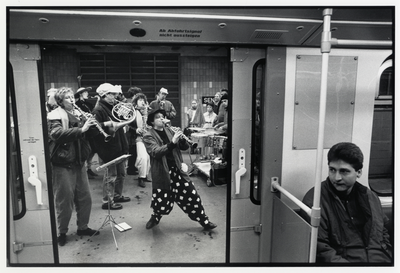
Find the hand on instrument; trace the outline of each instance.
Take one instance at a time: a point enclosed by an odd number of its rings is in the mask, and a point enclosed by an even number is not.
[[[181,137],[183,133],[182,131],[177,131],[174,135],[172,139],[172,142],[175,144],[178,142]]]
[[[91,126],[96,125],[97,122],[96,119],[92,116],[88,118],[85,122],[82,128],[82,132],[86,132]]]
[[[142,128],[137,128],[136,133],[139,135],[144,135],[146,132],[146,130]]]

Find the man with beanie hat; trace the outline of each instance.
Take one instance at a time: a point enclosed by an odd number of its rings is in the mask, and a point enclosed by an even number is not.
[[[121,86],[108,83],[103,83],[98,87],[96,91],[100,98],[98,103],[93,110],[92,114],[94,115],[101,126],[106,126],[104,129],[106,133],[113,136],[110,141],[105,142],[104,137],[101,133],[96,137],[94,142],[97,152],[104,164],[122,155],[127,154],[128,148],[128,142],[123,127],[115,131],[108,127],[112,122],[119,122],[113,117],[112,112],[113,106],[115,105],[117,96],[122,93]],[[122,196],[124,182],[126,175],[125,162],[123,161],[109,167],[108,172],[109,177],[105,177],[106,181],[103,186],[103,202],[102,209],[108,209],[108,194],[107,185],[111,184],[113,187],[113,194],[110,206],[112,210],[122,209],[121,202],[129,202],[131,198]]]

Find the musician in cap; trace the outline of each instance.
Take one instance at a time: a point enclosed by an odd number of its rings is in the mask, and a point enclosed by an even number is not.
[[[64,246],[67,241],[67,234],[72,213],[75,209],[77,213],[77,234],[80,236],[86,235],[91,236],[98,233],[88,227],[92,205],[89,183],[86,171],[85,162],[91,152],[91,148],[88,141],[92,137],[99,133],[95,127],[96,121],[93,117],[89,118],[83,117],[81,113],[74,108],[75,99],[73,90],[68,87],[62,87],[55,92],[54,97],[59,106],[47,114],[47,122],[49,133],[49,145],[50,157],[52,168],[52,186],[54,194],[59,236],[57,238],[59,246]]]
[[[115,127],[109,125],[120,122],[112,115],[114,105],[118,104],[117,98],[122,92],[120,85],[113,85],[109,83],[103,83],[95,90],[100,97],[100,99],[92,112],[95,117],[106,133],[113,137],[107,143],[102,135],[98,135],[94,140],[95,147],[99,157],[105,163],[110,161],[127,153],[128,149],[128,142],[123,127],[115,130]],[[108,189],[107,185],[112,185],[113,189],[113,195],[110,201],[110,209],[114,210],[122,209],[121,202],[129,202],[131,198],[123,196],[123,190],[126,174],[125,161],[120,162],[120,163],[110,166],[108,170],[108,177],[104,177],[105,180],[110,180],[103,184],[103,202],[102,209],[108,209]]]
[[[181,150],[187,150],[189,145],[181,130],[173,130],[173,128],[165,125],[167,121],[165,118],[166,115],[164,110],[158,109],[152,111],[148,116],[147,122],[151,127],[143,137],[143,141],[145,145],[151,161],[152,188],[152,195],[151,208],[154,209],[150,219],[146,225],[146,229],[151,229],[159,223],[163,215],[168,215],[172,210],[175,203],[188,215],[190,219],[197,222],[206,229],[210,230],[218,226],[211,222],[205,212],[201,199],[188,174],[188,167],[183,161]]]
[[[156,110],[160,109],[165,111],[166,117],[170,120],[171,120],[176,117],[177,112],[176,111],[172,103],[168,100],[166,100],[167,95],[169,94],[167,89],[163,87],[159,90],[159,91],[157,95],[157,99],[152,101],[149,105],[151,109]]]

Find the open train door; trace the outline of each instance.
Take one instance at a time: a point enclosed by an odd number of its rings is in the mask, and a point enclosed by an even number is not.
[[[286,50],[283,46],[265,49],[231,48],[231,55],[233,88],[232,93],[232,132],[232,151],[231,155],[232,165],[231,209],[230,222],[231,227],[230,238],[230,263],[308,262],[309,257],[308,251],[311,227],[292,209],[280,200],[279,196],[271,190],[271,184],[275,179],[280,180],[282,168],[283,132],[285,90]]]
[[[39,46],[31,44],[9,44],[9,65],[7,71],[7,97],[8,101],[7,114],[7,136],[8,140],[7,161],[7,180],[8,208],[7,212],[8,234],[8,265],[33,264],[53,264],[58,262],[58,254],[57,243],[52,238],[56,238],[54,212],[49,200],[48,173],[46,167],[46,156],[48,151],[44,144],[45,137],[46,119],[44,112],[44,99],[40,92],[39,78],[40,53]]]

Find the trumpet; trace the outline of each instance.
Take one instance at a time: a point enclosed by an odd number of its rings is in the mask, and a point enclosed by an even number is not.
[[[199,143],[194,142],[189,138],[186,135],[182,134],[181,137],[182,138],[186,140],[189,145],[195,149],[197,148],[198,144]],[[178,127],[174,127],[170,125],[169,120],[166,120],[165,118],[164,126],[170,129],[175,133],[182,130]]]
[[[97,119],[95,125],[95,126],[104,137],[104,141],[107,142],[111,140],[111,136],[105,132],[98,122],[97,123]],[[88,113],[85,112],[81,109],[75,104],[73,104],[75,110],[76,109],[85,119],[89,119],[92,115]]]

